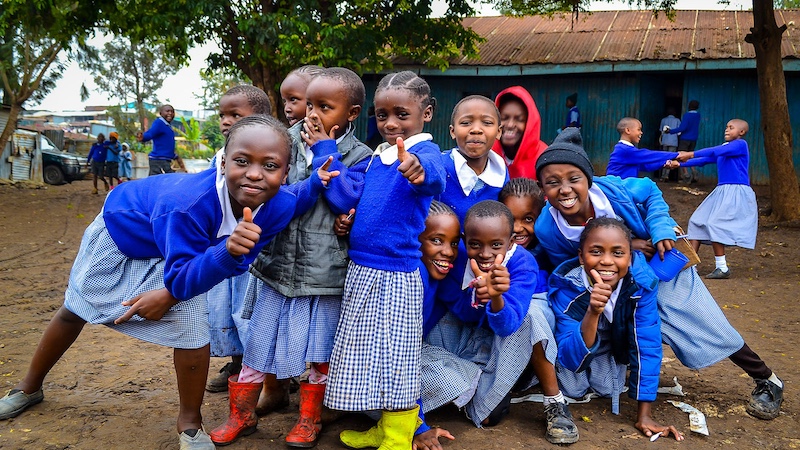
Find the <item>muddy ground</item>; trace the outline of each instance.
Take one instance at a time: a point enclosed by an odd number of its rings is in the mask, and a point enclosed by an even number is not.
[[[688,416],[665,401],[672,396],[661,395],[654,406],[655,419],[678,426],[688,437],[682,444],[663,438],[651,444],[633,426],[636,404],[625,397],[620,417],[610,414],[610,402],[602,399],[571,407],[580,427],[581,439],[572,449],[608,448],[777,449],[800,448],[798,429],[800,378],[798,374],[800,327],[800,227],[796,224],[769,224],[762,218],[755,250],[730,249],[728,260],[734,273],[730,280],[710,280],[707,284],[728,317],[752,348],[781,376],[787,386],[782,416],[772,421],[756,420],[745,413],[744,407],[754,384],[728,360],[707,369],[695,372],[682,367],[667,348],[662,369],[662,386],[676,377],[688,395],[681,399],[705,412],[711,435],[707,437],[689,432]],[[178,449],[174,420],[178,402],[171,350],[131,339],[102,326],[88,326],[45,381],[45,401],[15,419],[0,422],[0,449]],[[0,391],[10,390],[24,373],[39,337],[55,310],[61,305],[70,269],[84,229],[101,208],[103,196],[92,195],[89,180],[62,186],[49,186],[45,189],[0,185]],[[457,439],[444,445],[446,449],[522,449],[551,447],[544,439],[544,416],[541,404],[525,403],[513,406],[509,418],[493,429],[475,429],[456,408],[448,408],[429,414],[429,423],[449,429]],[[290,409],[261,418],[258,431],[227,448],[234,449],[284,449],[283,439],[296,420],[296,393]],[[677,220],[685,226],[689,216],[713,185],[692,185],[704,193],[697,196],[670,183],[661,186]],[[340,449],[337,433],[346,428],[365,429],[371,425],[369,419],[348,414],[326,424],[318,449]],[[206,427],[213,428],[227,417],[227,393],[206,394],[204,412]],[[714,269],[710,247],[701,249],[700,273],[704,274]],[[767,188],[756,188],[762,208],[769,204]],[[212,359],[212,372],[224,365],[224,359]]]

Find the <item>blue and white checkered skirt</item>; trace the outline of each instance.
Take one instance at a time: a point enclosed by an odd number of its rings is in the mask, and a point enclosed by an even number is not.
[[[211,356],[216,357],[243,355],[244,344],[247,340],[249,320],[242,317],[242,311],[246,289],[251,275],[247,272],[229,278],[211,288],[206,294],[209,312]]]
[[[307,296],[292,298],[284,296],[253,275],[249,274],[245,304],[254,300],[252,316],[250,320],[248,341],[246,341],[243,361],[245,365],[261,372],[275,374],[279,380],[301,375],[306,370],[306,363],[315,362],[326,362],[330,359],[334,337],[339,319],[341,306],[341,296]]]
[[[123,301],[131,299],[144,292],[164,288],[163,270],[165,261],[161,258],[143,259],[128,258],[120,251],[106,229],[101,213],[86,229],[74,264],[72,268],[65,296],[64,307],[89,323],[102,324],[128,335],[148,342],[174,348],[193,349],[202,347],[209,343],[208,313],[205,294],[177,303],[159,321],[147,321],[136,315],[127,322],[117,325],[112,322],[128,311],[129,307],[121,305]]]
[[[459,408],[465,407],[467,415],[478,427],[512,389],[529,363],[534,345],[539,342],[543,344],[548,361],[555,364],[557,349],[552,330],[542,308],[550,309],[546,302],[533,300],[520,328],[509,336],[498,336],[489,329],[465,324],[451,313],[447,313],[428,334],[421,358],[422,384],[422,403],[424,411],[430,411],[452,401]],[[527,381],[529,387],[539,382],[535,378]]]
[[[418,270],[411,272],[393,272],[374,269],[356,264],[350,261],[345,282],[341,318],[337,329],[330,361],[329,375],[324,404],[333,409],[349,411],[382,410],[404,410],[413,408],[420,395],[420,353],[422,342],[422,312],[423,286]]]
[[[668,344],[681,362],[690,369],[698,369],[710,366],[726,358],[743,347],[744,342],[741,336],[728,321],[724,314],[698,275],[694,266],[680,272],[672,281],[658,282],[657,301],[661,322],[662,340]]]
[[[690,218],[687,233],[689,239],[702,241],[706,243],[715,242],[749,249],[753,249],[755,245],[758,223],[758,213],[755,193],[750,186],[739,184],[726,184],[717,186],[701,203]]]

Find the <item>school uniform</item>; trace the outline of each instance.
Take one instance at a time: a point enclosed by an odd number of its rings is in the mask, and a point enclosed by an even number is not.
[[[730,324],[696,272],[695,266],[681,271],[673,280],[660,282],[657,291],[663,341],[669,345],[683,364],[693,370],[712,365],[740,350],[744,344],[742,337]],[[622,179],[613,176],[593,177],[593,184],[589,191],[589,197],[595,210],[596,217],[615,217],[622,220],[631,230],[634,238],[649,239],[655,243],[665,239],[675,239],[675,222],[669,215],[669,207],[663,199],[661,192],[652,180],[645,178],[632,178]],[[554,264],[559,264],[577,255],[579,246],[579,235],[583,227],[570,226],[556,209],[547,202],[535,225],[535,232],[542,246]]]
[[[638,148],[626,140],[620,140],[614,147],[607,166],[606,174],[617,176],[621,178],[637,177],[639,172],[650,172],[661,169],[668,160],[677,158],[678,152],[668,152],[643,149]]]
[[[489,151],[487,164],[483,172],[479,175],[468,165],[466,160],[456,147],[443,153],[441,157],[446,173],[446,181],[445,190],[439,195],[437,199],[451,208],[458,216],[462,229],[467,210],[475,204],[484,200],[497,200],[503,187],[509,179],[508,172],[505,162],[499,154]]]
[[[626,372],[630,369],[628,396],[638,401],[652,402],[656,399],[662,356],[661,332],[656,295],[658,280],[647,264],[643,254],[635,251],[630,272],[618,284],[599,319],[595,344],[590,348],[586,346],[581,330],[581,325],[590,303],[591,283],[577,257],[566,261],[559,266],[550,278],[548,295],[557,319],[555,338],[558,344],[558,357],[557,374],[560,386],[566,396],[580,399],[590,391],[612,399],[612,414],[619,414],[619,397],[626,383]]]
[[[216,184],[214,169],[190,175],[180,174],[150,178],[132,183],[124,183],[112,191],[107,198],[103,210],[86,230],[70,275],[64,306],[87,322],[103,324],[145,341],[176,348],[199,348],[209,343],[207,308],[204,293],[225,278],[244,272],[262,247],[287,224],[296,210],[309,207],[310,200],[298,204],[298,194],[283,188],[268,202],[258,207],[253,214],[254,223],[262,228],[261,238],[250,254],[233,257],[226,249],[226,240],[236,227],[226,183]],[[158,321],[147,321],[137,316],[122,324],[114,325],[113,321],[123,315],[129,308],[119,304],[149,290],[165,288],[179,301]],[[317,178],[316,192],[322,188]]]
[[[535,343],[542,342],[548,361],[554,364],[556,360],[556,347],[552,331],[539,305],[530,301],[541,285],[538,266],[532,255],[514,243],[507,253],[503,262],[510,274],[510,290],[503,294],[504,306],[499,312],[491,312],[490,305],[473,307],[474,290],[467,285],[474,277],[465,248],[462,243],[453,269],[445,280],[440,282],[436,294],[436,302],[440,302],[448,310],[426,336],[421,358],[422,376],[422,407],[426,412],[451,402],[464,409],[477,428],[510,392],[529,363]],[[527,387],[537,384],[538,380],[529,379]],[[426,317],[425,322],[434,321]]]
[[[397,147],[382,143],[373,155],[366,171],[364,190],[350,235],[350,260],[345,281],[341,315],[335,336],[324,403],[329,408],[348,411],[412,409],[419,397],[419,356],[422,339],[422,310],[423,288],[418,264],[421,257],[418,235],[425,229],[425,221],[432,198],[444,191],[445,175],[441,162],[441,153],[430,134],[424,133],[405,139],[407,152],[417,157],[425,172],[424,183],[413,186],[398,170]]]
[[[681,164],[682,167],[702,166],[708,164],[717,164],[718,184],[697,208],[690,218],[687,233],[689,239],[702,241],[706,243],[714,242],[751,249],[755,248],[755,244],[758,222],[758,212],[755,193],[750,186],[749,177],[749,151],[747,143],[744,139],[736,139],[718,146],[695,151],[693,159]]]
[[[364,187],[364,173],[372,150],[355,138],[352,125],[338,140],[323,139],[309,148],[301,138],[302,120],[289,130],[293,143],[287,182],[291,185],[304,181],[333,155],[334,159],[329,169],[341,171],[340,175],[332,179],[313,208],[301,216],[295,218],[257,257],[250,269],[244,301],[244,316],[250,318],[249,335],[245,343],[243,364],[260,372],[274,374],[280,379],[298,376],[305,371],[307,363],[327,362],[330,358],[336,328],[339,320],[349,245],[346,238],[334,235],[334,223],[336,216],[356,207]]]

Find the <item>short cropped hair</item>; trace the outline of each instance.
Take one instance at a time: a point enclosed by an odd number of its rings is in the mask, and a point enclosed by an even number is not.
[[[620,135],[624,133],[626,128],[631,128],[639,120],[632,117],[623,117],[618,123],[616,127],[617,131]]]
[[[507,221],[509,228],[509,235],[513,234],[514,224],[514,217],[510,210],[501,202],[494,200],[486,200],[479,202],[469,208],[465,216],[464,223],[466,229],[466,224],[472,220],[482,218],[499,218],[504,219]]]
[[[462,104],[474,100],[483,101],[491,105],[496,115],[499,125],[500,119],[500,114],[499,110],[495,104],[492,100],[484,96],[480,95],[469,95],[458,102],[455,106],[452,112],[451,117],[451,125],[454,124],[457,113]]]
[[[599,228],[617,228],[621,230],[626,237],[629,247],[631,247],[632,239],[632,235],[631,231],[621,220],[611,217],[606,216],[590,220],[586,225],[582,231],[579,238],[579,248],[583,248],[585,241],[593,230]]]
[[[236,96],[240,95],[245,96],[254,113],[259,114],[267,115],[271,114],[271,106],[269,98],[263,90],[255,86],[243,84],[231,88],[223,94],[223,97],[228,96]]]
[[[336,80],[340,82],[347,92],[348,98],[352,106],[363,106],[366,102],[366,94],[365,87],[361,78],[354,72],[348,69],[339,67],[324,68],[317,76]]]

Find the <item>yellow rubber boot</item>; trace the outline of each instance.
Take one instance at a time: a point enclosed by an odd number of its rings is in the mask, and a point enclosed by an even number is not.
[[[384,432],[382,427],[383,419],[381,419],[375,426],[366,431],[362,432],[351,430],[345,430],[340,433],[340,440],[346,447],[354,449],[372,448],[376,448],[380,446],[384,437]]]
[[[377,450],[407,450],[412,448],[414,433],[418,426],[418,419],[419,405],[410,410],[391,412],[387,411],[383,411],[381,422],[381,426],[384,436],[383,440]]]

